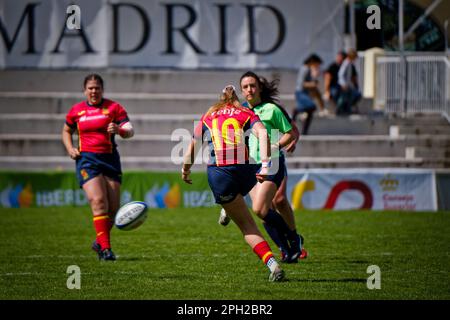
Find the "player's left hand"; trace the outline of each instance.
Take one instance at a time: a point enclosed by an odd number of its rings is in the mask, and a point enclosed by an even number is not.
[[[118,134],[119,132],[119,126],[115,123],[111,122],[111,124],[110,122],[107,128],[107,132],[111,134]]]
[[[286,152],[291,153],[293,153],[295,151],[297,142],[298,141],[298,137],[297,139],[295,139],[285,147]]]
[[[299,140],[300,136],[300,133],[295,121],[291,121],[292,128],[294,136],[294,138],[285,148],[286,152],[290,153],[291,155],[296,149],[296,145]]]

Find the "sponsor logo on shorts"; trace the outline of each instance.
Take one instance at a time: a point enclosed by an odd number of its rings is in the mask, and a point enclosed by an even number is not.
[[[229,201],[235,196],[233,195],[228,195],[224,196],[220,195],[219,197],[221,201],[225,201],[223,202]]]

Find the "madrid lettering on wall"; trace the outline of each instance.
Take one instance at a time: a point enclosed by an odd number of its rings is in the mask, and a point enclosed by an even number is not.
[[[56,1],[7,0],[0,5],[0,67],[83,67],[128,66],[197,68],[224,67],[230,68],[275,66],[295,68],[311,50],[333,54],[339,47],[335,40],[335,30],[340,28],[336,23],[325,26],[321,32],[321,40],[313,39],[314,21],[320,20],[320,11],[293,0],[284,0],[275,2],[234,0],[220,2],[183,0],[179,1],[161,0],[157,1],[129,0],[111,2],[98,0]],[[317,8],[327,8],[331,11],[340,6],[339,2],[328,0],[316,0]]]

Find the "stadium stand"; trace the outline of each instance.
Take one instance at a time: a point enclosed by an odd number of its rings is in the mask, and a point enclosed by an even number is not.
[[[132,141],[117,140],[125,169],[178,170],[180,166],[171,160],[172,152],[178,161],[182,154],[179,150],[181,139],[188,140],[197,119],[217,98],[215,93],[226,83],[236,83],[242,71],[215,72],[211,71],[174,71],[111,69],[98,71],[106,81],[105,96],[120,102],[126,107],[136,130],[136,135]],[[295,153],[287,158],[288,168],[338,168],[381,167],[450,168],[450,125],[447,119],[439,114],[415,114],[404,117],[393,114],[375,113],[364,107],[359,114],[348,117],[317,117],[311,127],[310,135],[302,137]],[[34,70],[18,69],[1,71],[0,79],[0,168],[13,170],[72,169],[74,164],[65,153],[60,137],[65,114],[72,105],[83,98],[82,92],[67,91],[79,87],[85,75],[93,70]],[[281,103],[290,111],[294,105],[295,71],[290,71],[260,72],[269,79],[280,78]],[[183,139],[179,133],[184,132]]]

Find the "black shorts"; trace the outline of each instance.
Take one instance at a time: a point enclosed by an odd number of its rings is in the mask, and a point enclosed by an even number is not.
[[[76,173],[77,177],[80,187],[85,183],[91,179],[101,174],[105,176],[109,177],[118,182],[121,183],[122,179],[122,173],[121,169],[120,156],[116,150],[109,154],[103,153],[81,152],[81,157],[76,160]]]
[[[255,164],[239,164],[235,165],[225,166],[220,167],[214,166],[209,166],[207,170],[208,182],[213,193],[216,203],[221,204],[228,203],[234,200],[238,194],[245,196],[253,188],[257,181],[256,178],[256,174],[261,165]]]
[[[267,176],[266,181],[271,181],[275,183],[277,187],[278,188],[279,188],[285,176],[287,176],[287,169],[285,163],[285,158],[282,152],[280,154],[279,158],[275,158],[271,160],[272,164],[270,168],[269,169],[269,174],[271,174]]]

